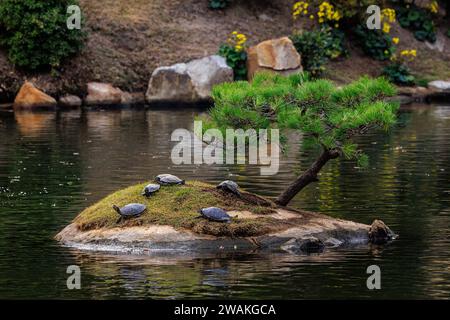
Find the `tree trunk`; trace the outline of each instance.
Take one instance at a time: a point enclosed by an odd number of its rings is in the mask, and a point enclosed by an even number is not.
[[[285,206],[306,186],[313,182],[318,181],[317,175],[324,165],[330,160],[339,157],[339,153],[335,150],[323,150],[323,151],[317,160],[291,184],[287,188],[283,193],[281,193],[275,201],[278,205]]]

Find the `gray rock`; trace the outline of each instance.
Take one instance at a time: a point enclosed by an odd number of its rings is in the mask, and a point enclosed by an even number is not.
[[[435,90],[442,91],[449,91],[450,93],[450,81],[437,80],[429,83],[428,82],[428,87]]]
[[[233,81],[233,70],[226,64],[226,60],[221,56],[213,55],[186,63],[181,63],[170,66],[166,66],[155,69],[149,82],[146,98],[147,102],[179,102],[194,103],[208,100],[211,96],[211,90],[213,86],[225,82],[229,82]]]
[[[77,96],[73,95],[67,95],[60,98],[58,104],[62,107],[81,107],[82,103],[82,99]]]
[[[330,237],[332,238],[329,238],[324,242],[325,246],[332,247],[338,247],[343,244],[343,241],[337,240],[339,239],[334,238]]]
[[[317,238],[312,236],[310,237],[292,239],[287,242],[280,248],[291,253],[299,254],[300,253],[316,253],[324,251],[325,246],[323,242]]]
[[[383,221],[379,220],[374,220],[374,221],[371,226],[368,233],[369,239],[370,242],[374,244],[383,244],[387,242],[396,238],[397,237],[395,234]]]

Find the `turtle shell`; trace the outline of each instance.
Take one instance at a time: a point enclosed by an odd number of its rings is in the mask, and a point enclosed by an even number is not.
[[[120,212],[119,214],[124,217],[135,217],[139,216],[146,210],[146,206],[142,204],[134,203],[132,203],[120,208]]]
[[[217,188],[225,191],[228,192],[236,194],[239,194],[239,190],[238,192],[239,187],[237,183],[233,181],[229,180],[228,180],[221,182],[217,187]]]
[[[232,218],[228,215],[226,211],[220,208],[214,207],[210,207],[208,208],[204,208],[200,210],[201,215],[206,218],[210,220],[221,222],[230,222]]]
[[[180,185],[186,183],[184,182],[186,181],[182,180],[176,176],[169,174],[168,174],[157,175],[156,180],[157,182],[162,185]]]
[[[159,184],[148,184],[144,189],[142,195],[149,196],[150,196],[154,193],[158,191],[161,187]]]

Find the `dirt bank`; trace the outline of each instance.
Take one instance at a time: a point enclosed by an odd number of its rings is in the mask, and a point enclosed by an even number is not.
[[[15,69],[8,61],[4,51],[0,51],[0,103],[12,101],[24,79],[32,80],[40,89],[55,97],[68,93],[84,96],[87,82],[92,81],[108,82],[126,91],[137,92],[145,91],[150,76],[155,67],[186,61],[217,52],[219,46],[234,29],[249,35],[249,46],[267,39],[291,34],[294,26],[291,17],[291,6],[293,1],[284,0],[274,1],[235,1],[226,11],[208,10],[207,1],[187,0],[135,0],[131,1],[115,0],[101,0],[95,1],[79,0],[86,18],[85,28],[89,34],[85,49],[77,56],[68,61],[58,73],[45,72],[37,74],[27,73]],[[401,38],[400,48],[418,49],[420,59],[413,64],[413,71],[428,80],[450,78],[450,41],[441,30],[439,39],[445,49],[441,52],[428,48],[426,44],[415,40],[412,34],[396,25],[392,34]],[[379,75],[383,64],[366,57],[350,42],[350,57],[330,64],[326,76],[338,82],[346,82],[358,78],[360,74]],[[302,21],[298,21],[294,28],[301,28]]]

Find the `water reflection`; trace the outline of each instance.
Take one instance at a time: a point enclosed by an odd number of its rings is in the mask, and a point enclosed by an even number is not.
[[[450,290],[450,210],[450,107],[413,105],[403,109],[397,126],[388,134],[375,132],[358,141],[371,158],[370,166],[366,169],[355,168],[355,162],[342,160],[330,162],[320,176],[320,182],[306,188],[291,205],[369,224],[375,218],[381,218],[401,236],[388,248],[354,248],[310,256],[295,256],[283,254],[262,254],[160,257],[125,257],[82,253],[59,246],[51,238],[84,208],[117,189],[150,179],[159,173],[170,171],[186,179],[199,179],[213,183],[231,177],[247,190],[274,197],[302,170],[314,160],[314,151],[305,153],[293,136],[287,153],[283,155],[279,174],[267,177],[260,176],[259,166],[239,165],[201,165],[175,166],[169,160],[171,148],[170,135],[177,128],[192,129],[194,118],[205,110],[193,109],[159,110],[72,111],[59,113],[15,114],[0,115],[0,187],[0,297],[5,298],[179,298],[210,297],[233,298],[343,298],[359,297],[390,298],[447,298]],[[383,269],[382,292],[370,292],[365,288],[366,266],[377,263]],[[71,264],[79,264],[83,273],[83,290],[69,292],[65,286],[67,266]]]

